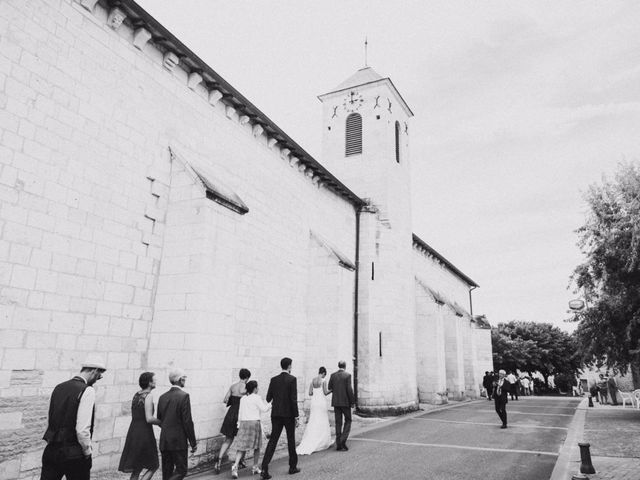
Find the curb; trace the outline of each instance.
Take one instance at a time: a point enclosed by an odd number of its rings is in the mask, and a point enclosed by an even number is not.
[[[578,442],[583,440],[584,434],[584,428],[586,417],[588,398],[584,398],[578,406],[569,425],[567,436],[563,445],[560,450],[559,455],[549,480],[567,480],[574,469],[570,467],[580,464],[580,460]]]

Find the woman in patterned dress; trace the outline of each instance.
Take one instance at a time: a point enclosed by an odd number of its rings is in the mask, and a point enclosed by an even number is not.
[[[236,443],[236,455],[235,462],[231,470],[232,478],[238,478],[238,469],[241,460],[248,451],[253,451],[253,463],[252,474],[258,474],[262,472],[258,466],[262,441],[262,430],[260,418],[262,414],[270,411],[271,405],[266,403],[258,394],[258,383],[255,381],[251,381],[246,384],[246,396],[241,398],[238,416],[238,424],[239,428]]]
[[[157,447],[152,425],[160,425],[161,423],[154,415],[154,407],[151,392],[156,386],[154,372],[143,372],[138,379],[141,390],[134,394],[131,408],[132,418],[121,457],[118,470],[122,472],[131,473],[130,480],[150,480],[159,466]]]
[[[240,380],[230,386],[224,398],[223,402],[229,407],[224,419],[220,432],[226,437],[221,447],[217,458],[214,464],[214,473],[219,475],[221,467],[221,460],[228,450],[238,432],[238,412],[241,398],[246,394],[246,384],[252,374],[248,369],[240,368],[239,375]],[[240,467],[244,467],[243,463]]]

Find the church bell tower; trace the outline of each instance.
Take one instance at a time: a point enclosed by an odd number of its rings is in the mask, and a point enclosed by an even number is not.
[[[379,413],[417,409],[416,357],[415,342],[415,311],[410,186],[409,121],[413,114],[391,80],[378,74],[370,66],[361,69],[331,91],[318,97],[323,105],[322,163],[349,188],[368,202],[370,207],[360,214],[359,230],[357,374],[358,408]]]

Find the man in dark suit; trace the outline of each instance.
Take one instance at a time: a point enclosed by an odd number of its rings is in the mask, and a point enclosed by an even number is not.
[[[348,448],[346,444],[350,431],[352,420],[351,409],[355,403],[355,399],[352,386],[351,375],[345,371],[346,365],[345,360],[338,363],[339,370],[333,373],[330,378],[328,385],[328,389],[332,394],[332,405],[334,408],[336,436],[336,450],[341,451],[347,451]],[[344,418],[344,429],[343,426],[343,416]]]
[[[272,428],[271,435],[263,457],[261,477],[266,480],[271,478],[268,468],[283,428],[286,429],[289,459],[289,474],[294,474],[301,471],[297,466],[297,457],[295,439],[295,430],[298,425],[298,419],[299,415],[297,399],[297,377],[290,375],[292,359],[285,357],[280,362],[282,371],[279,375],[271,378],[266,397],[266,402],[272,402],[272,410],[271,414]]]
[[[159,444],[162,458],[162,480],[181,480],[187,475],[188,456],[187,441],[191,446],[191,452],[195,453],[197,445],[191,413],[190,397],[188,393],[183,390],[187,377],[184,371],[180,369],[173,369],[168,376],[172,385],[171,389],[159,397],[158,403],[157,418],[162,422],[160,440]]]
[[[501,429],[507,429],[507,420],[506,405],[508,401],[508,394],[510,391],[511,384],[505,378],[506,374],[505,370],[499,370],[498,379],[494,381],[493,388],[493,396],[495,403],[495,409],[502,423]]]
[[[491,400],[492,396],[493,384],[493,375],[489,373],[491,372],[485,371],[485,374],[483,378],[483,387],[485,388],[487,396],[487,400]]]

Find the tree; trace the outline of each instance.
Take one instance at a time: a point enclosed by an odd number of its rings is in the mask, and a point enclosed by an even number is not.
[[[519,370],[531,373],[538,371],[544,376],[546,385],[550,375],[562,374],[575,375],[581,365],[577,350],[577,346],[572,336],[549,323],[512,321],[508,323],[501,323],[492,329],[492,337],[494,364],[508,370]]]
[[[576,333],[582,359],[585,363],[598,362],[623,373],[631,366],[634,388],[640,388],[640,170],[637,164],[625,163],[620,165],[612,181],[604,177],[601,185],[592,185],[585,196],[590,211],[585,225],[578,229],[579,245],[586,258],[585,262],[577,266],[571,279],[586,298],[586,308],[576,314],[575,320],[579,322]]]

